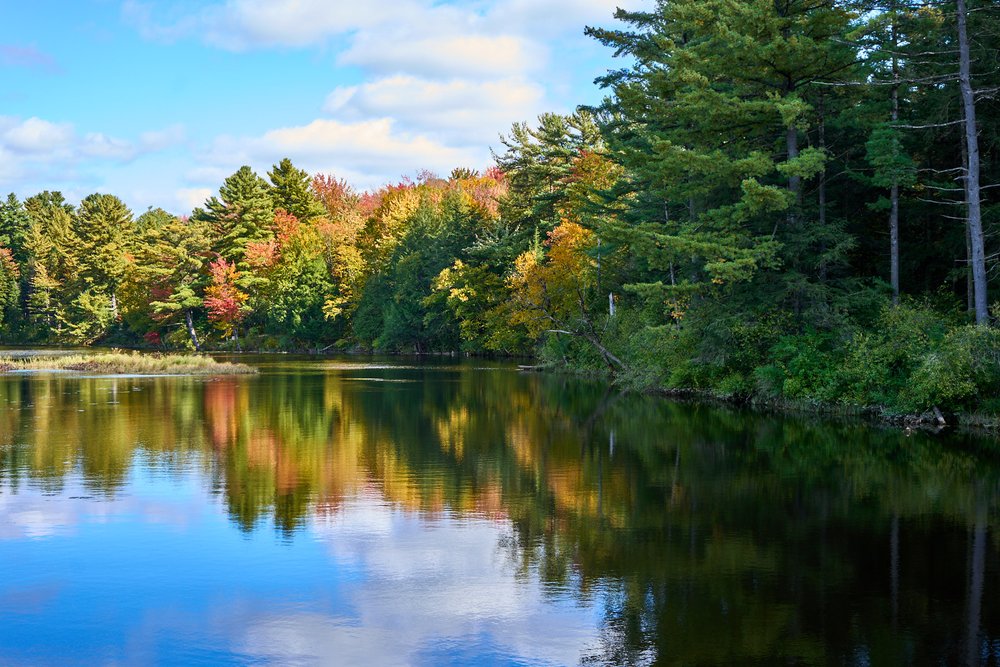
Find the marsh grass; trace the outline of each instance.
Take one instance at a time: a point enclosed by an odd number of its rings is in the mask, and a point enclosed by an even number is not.
[[[89,355],[74,355],[51,357],[39,357],[20,359],[0,359],[0,372],[26,370],[42,371],[49,370],[77,371],[113,375],[214,375],[255,374],[257,370],[244,364],[217,361],[209,357],[204,356],[173,354],[151,354],[129,353],[116,351]]]

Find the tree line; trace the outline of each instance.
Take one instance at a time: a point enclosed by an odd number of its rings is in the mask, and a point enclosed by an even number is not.
[[[203,206],[180,218],[155,208],[136,216],[113,195],[93,194],[74,206],[52,191],[0,206],[0,299],[6,341],[62,343],[127,342],[176,347],[250,346],[255,349],[364,349],[397,352],[454,351],[536,356],[546,363],[609,372],[623,382],[752,397],[889,406],[895,409],[1000,409],[1000,338],[990,323],[993,316],[1000,154],[1000,3],[993,1],[661,0],[644,12],[617,11],[618,27],[586,29],[625,64],[597,80],[606,93],[603,103],[513,126],[494,152],[495,165],[482,172],[459,167],[446,178],[429,173],[366,193],[331,175],[311,176],[284,159],[263,177],[242,166]]]

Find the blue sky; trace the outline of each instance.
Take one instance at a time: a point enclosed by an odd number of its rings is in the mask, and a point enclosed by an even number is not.
[[[0,66],[5,84],[0,90],[0,191],[26,196],[45,189],[61,190],[73,202],[92,192],[116,193],[138,212],[155,205],[182,214],[199,204],[243,163],[262,173],[285,155],[310,172],[334,173],[365,189],[426,168],[444,174],[456,166],[485,167],[499,134],[546,111],[565,112],[601,97],[592,79],[616,64],[608,50],[582,34],[584,25],[612,25],[615,6],[642,7],[643,0],[473,0],[461,3],[419,0],[224,0],[217,2],[122,0],[37,0],[31,3],[7,3],[0,27]]]

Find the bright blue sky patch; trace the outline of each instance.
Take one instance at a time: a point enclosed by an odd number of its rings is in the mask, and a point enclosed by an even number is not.
[[[592,80],[614,64],[609,51],[583,35],[584,25],[612,25],[615,5],[642,6],[642,0],[503,0],[446,3],[429,0],[382,0],[363,2],[332,0],[227,0],[223,2],[92,0],[72,3],[46,0],[7,7],[0,28],[0,67],[6,84],[0,92],[0,190],[24,197],[45,189],[61,190],[73,202],[95,191],[118,194],[138,212],[157,205],[181,215],[198,205],[243,163],[262,174],[285,155],[310,172],[333,173],[365,189],[427,169],[446,175],[455,166],[486,167],[499,134],[546,111],[566,112],[602,97]]]

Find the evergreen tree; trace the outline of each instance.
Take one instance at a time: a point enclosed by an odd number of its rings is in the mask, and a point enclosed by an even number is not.
[[[0,245],[0,326],[3,326],[9,315],[17,306],[20,295],[20,271],[10,250]]]
[[[160,207],[155,208],[151,207],[136,218],[135,226],[137,234],[142,234],[151,229],[157,228],[161,228],[173,222],[177,218]]]
[[[133,255],[136,238],[135,224],[132,213],[118,197],[106,194],[91,194],[82,201],[74,221],[74,230],[80,244],[78,248],[81,270],[80,276],[86,288],[107,295],[110,300],[112,318],[118,319],[118,290],[130,265],[134,260]]]
[[[31,219],[23,205],[13,192],[0,204],[0,245],[9,249],[15,262],[22,267],[27,263],[27,250],[26,245]]]
[[[243,166],[227,179],[219,190],[219,196],[207,199],[204,209],[196,209],[192,215],[193,219],[206,223],[211,227],[213,238],[213,250],[229,261],[234,262],[242,269],[246,267],[245,258],[248,243],[263,241],[272,237],[271,226],[275,215],[267,183],[248,166]]]
[[[168,326],[179,320],[185,328],[192,345],[196,350],[200,349],[200,344],[194,324],[194,310],[203,304],[199,291],[205,281],[204,270],[210,245],[207,225],[196,220],[183,220],[172,217],[169,222],[147,226],[143,237],[139,256],[140,266],[148,288],[148,301],[152,319],[158,326]]]
[[[59,341],[67,340],[67,329],[71,327],[70,306],[79,294],[80,259],[78,251],[80,244],[73,225],[74,208],[65,201],[61,193],[46,191],[25,199],[25,208],[32,220],[26,242],[29,258],[27,276],[28,287],[27,298],[28,317],[41,338]]]
[[[822,148],[801,145],[817,116],[809,98],[815,81],[841,75],[851,69],[856,55],[840,40],[850,28],[850,14],[839,5],[802,0],[737,3],[709,0],[660,1],[652,12],[617,13],[634,31],[588,30],[600,41],[636,58],[634,67],[610,73],[601,81],[613,93],[600,110],[610,154],[627,172],[615,196],[630,203],[618,226],[608,226],[614,242],[629,245],[643,267],[631,289],[654,303],[666,303],[675,312],[687,293],[703,293],[756,278],[761,270],[783,269],[753,289],[767,288],[773,300],[800,312],[824,299],[818,260],[836,230],[822,228],[808,212],[802,184],[822,174],[828,156]]]
[[[290,159],[284,158],[267,173],[271,184],[270,193],[272,206],[275,210],[282,209],[296,217],[299,221],[306,222],[323,215],[324,209],[311,187],[312,179],[305,171],[294,167]]]

